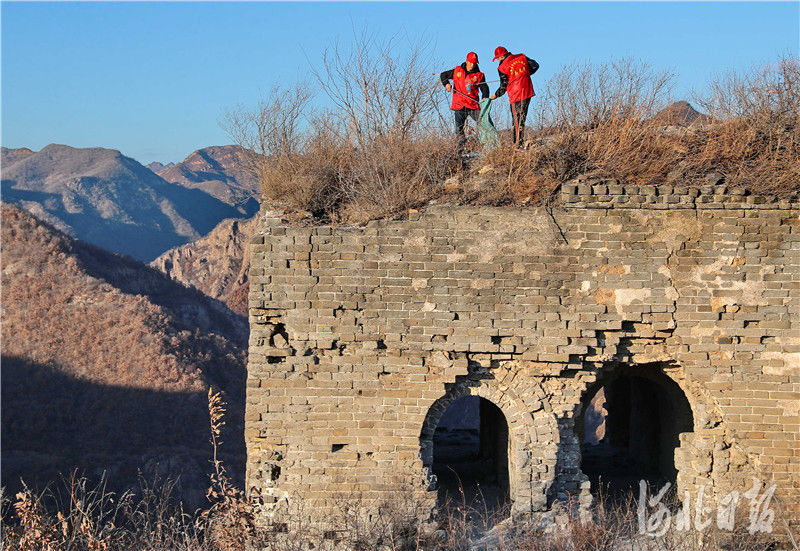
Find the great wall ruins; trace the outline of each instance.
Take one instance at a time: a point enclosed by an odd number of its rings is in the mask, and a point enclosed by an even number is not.
[[[404,219],[373,221],[365,227],[292,227],[266,212],[252,241],[249,308],[251,329],[246,408],[247,488],[266,514],[300,505],[318,523],[343,495],[378,500],[410,487],[432,509],[441,475],[437,467],[438,424],[451,404],[467,396],[479,437],[481,456],[493,473],[486,481],[506,493],[515,515],[547,515],[556,503],[575,495],[584,507],[591,502],[591,477],[603,476],[603,461],[589,465],[583,445],[585,408],[600,387],[605,390],[607,439],[627,452],[633,477],[657,476],[694,495],[702,486],[709,497],[751,488],[753,477],[776,485],[776,495],[789,519],[800,520],[800,210],[797,203],[753,195],[721,185],[640,187],[604,182],[563,184],[552,208],[431,206]]]

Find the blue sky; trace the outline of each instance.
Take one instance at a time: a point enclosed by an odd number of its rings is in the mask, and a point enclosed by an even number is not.
[[[798,54],[800,35],[800,2],[767,3],[761,2],[685,2],[351,3],[183,3],[1,3],[2,146],[40,149],[49,143],[62,143],[78,147],[110,147],[144,162],[181,160],[193,150],[230,141],[217,123],[226,109],[240,103],[252,105],[274,85],[289,84],[306,76],[331,41],[351,42],[355,26],[387,37],[400,32],[433,40],[443,71],[461,61],[468,50],[476,51],[489,78],[497,78],[491,52],[498,43],[535,59],[542,65],[533,82],[540,87],[561,65],[577,60],[635,56],[659,68],[674,70],[678,76],[675,99],[688,98],[693,90],[702,89],[713,74],[730,68],[745,69],[776,59],[780,53]]]

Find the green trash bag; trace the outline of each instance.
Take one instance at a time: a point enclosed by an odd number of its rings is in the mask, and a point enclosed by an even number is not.
[[[491,118],[490,113],[492,100],[487,98],[480,101],[479,106],[480,109],[477,124],[479,141],[483,146],[485,151],[491,151],[497,148],[500,142],[498,133]]]

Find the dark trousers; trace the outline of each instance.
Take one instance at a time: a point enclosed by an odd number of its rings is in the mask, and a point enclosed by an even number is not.
[[[514,145],[517,147],[521,147],[523,143],[524,139],[525,122],[531,98],[527,98],[517,102],[511,102],[510,107],[512,116],[512,120],[514,124]]]
[[[466,137],[464,131],[464,127],[468,117],[470,117],[477,122],[479,113],[479,110],[475,109],[462,108],[458,110],[454,110],[455,125],[457,138],[458,138],[458,148],[459,152],[463,150],[466,142]]]

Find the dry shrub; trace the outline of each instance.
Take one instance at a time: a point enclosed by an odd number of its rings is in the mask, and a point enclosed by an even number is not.
[[[598,64],[588,63],[567,65],[549,81],[539,107],[539,130],[536,134],[531,148],[525,153],[537,170],[549,178],[562,182],[587,172],[596,171],[634,183],[650,183],[667,171],[678,158],[674,139],[656,132],[652,117],[667,104],[674,77],[671,73],[654,69],[646,63],[628,58]]]
[[[558,177],[560,159],[556,158],[556,151],[565,151],[542,146],[534,146],[529,149],[519,149],[510,144],[504,144],[486,155],[486,165],[492,168],[491,174],[484,178],[484,185],[463,196],[461,201],[473,204],[499,206],[511,204],[548,204],[561,181]],[[473,182],[476,176],[472,176]]]
[[[632,58],[623,58],[602,63],[573,63],[564,67],[548,81],[545,94],[541,99],[538,115],[540,126],[560,131],[594,129],[613,122],[634,119],[642,120],[651,117],[664,106],[673,86],[674,75],[666,71],[657,71],[646,63]]]
[[[598,64],[589,63],[568,65],[558,72],[548,84],[540,108],[539,118],[540,130],[530,154],[548,177],[563,182],[586,172],[595,171],[633,183],[645,184],[654,182],[658,176],[665,174],[679,157],[673,139],[656,131],[652,117],[666,105],[675,77],[668,71],[657,71],[646,63],[628,58]]]
[[[628,184],[705,183],[708,173],[721,173],[728,184],[745,186],[753,192],[785,196],[796,194],[800,187],[800,62],[797,58],[783,57],[778,62],[744,75],[733,72],[714,80],[708,95],[698,103],[711,114],[688,127],[677,127],[666,108],[674,77],[670,72],[657,71],[644,63],[627,59],[598,64],[573,64],[565,67],[548,82],[543,96],[534,100],[532,116],[537,122],[537,129],[522,151],[505,146],[487,156],[486,161],[492,168],[492,185],[473,193],[467,200],[480,204],[545,204],[558,184],[588,173],[601,177],[618,179]]]
[[[284,204],[293,208],[314,212],[330,210],[337,202],[335,190],[332,186],[336,179],[335,160],[339,155],[339,147],[322,128],[310,134],[305,130],[312,117],[310,105],[313,96],[307,84],[301,83],[289,89],[273,88],[269,95],[252,111],[240,106],[226,114],[224,126],[235,142],[243,146],[249,153],[249,167],[259,180],[263,198],[271,202]]]
[[[413,490],[406,488],[394,493],[391,497],[380,501],[370,500],[361,495],[350,496],[340,499],[332,518],[337,540],[347,548],[356,551],[369,551],[380,548],[391,549],[424,549],[430,536],[423,528],[423,519],[428,516]]]
[[[585,551],[627,549],[654,551],[716,551],[723,549],[742,551],[766,551],[776,548],[776,540],[769,534],[750,534],[747,529],[748,523],[748,512],[746,507],[740,507],[737,511],[733,530],[720,529],[713,521],[704,531],[698,531],[693,528],[686,530],[675,530],[673,524],[663,535],[655,537],[640,533],[636,493],[616,497],[613,501],[602,491],[596,498],[589,518],[579,512],[576,499],[570,499],[567,503],[555,505],[562,510],[557,515],[559,528],[547,534],[539,527],[520,520],[505,525],[498,535],[496,551]],[[665,503],[673,513],[678,510],[679,504],[673,496]]]
[[[431,67],[422,62],[430,58],[426,43],[400,48],[396,37],[383,44],[363,33],[348,51],[335,45],[324,55],[321,68],[314,70],[318,87],[334,108],[324,113],[312,113],[307,87],[277,93],[251,114],[241,110],[228,118],[228,130],[238,143],[257,152],[254,156],[266,199],[291,210],[301,210],[328,221],[362,222],[374,218],[393,216],[445,193],[445,199],[460,203],[492,205],[519,204],[547,204],[560,184],[587,173],[637,185],[705,183],[708,173],[720,173],[731,185],[743,185],[755,192],[789,196],[800,191],[800,60],[786,56],[763,69],[742,75],[734,72],[714,80],[707,96],[698,103],[711,114],[688,127],[665,112],[675,76],[628,57],[603,63],[575,63],[564,67],[544,86],[544,93],[533,100],[529,118],[533,131],[524,149],[516,150],[507,144],[483,155],[483,164],[466,171],[458,160],[456,144],[445,118],[438,110],[438,82],[430,77]],[[457,176],[459,187],[441,185],[452,175]],[[408,52],[402,59],[393,54],[398,50]]]
[[[346,161],[340,164],[339,181],[341,193],[351,212],[366,218],[389,215],[430,198],[438,185],[454,167],[455,142],[445,128],[438,107],[439,84],[431,76],[431,46],[425,41],[400,44],[403,40],[398,35],[382,42],[369,34],[356,35],[353,47],[345,49],[336,44],[323,55],[322,68],[315,72],[320,87],[336,107],[326,115],[336,123],[329,127],[338,143],[347,150]]]
[[[492,528],[511,516],[510,503],[487,503],[486,497],[480,490],[471,500],[467,499],[465,491],[459,482],[458,499],[448,495],[440,506],[436,521],[440,528],[438,540],[432,549],[443,549],[457,551],[481,548],[481,540],[485,538],[487,533],[491,533]]]
[[[61,488],[36,494],[26,487],[18,493],[14,504],[15,518],[4,518],[2,537],[2,548],[23,551],[59,551],[72,549],[94,551],[139,549],[158,550],[183,550],[206,549],[192,516],[185,513],[171,498],[174,482],[162,481],[151,485],[141,480],[138,492],[131,491],[118,495],[107,489],[105,477],[96,485],[90,485],[86,478],[73,473]]]
[[[698,101],[716,122],[692,141],[693,159],[700,170],[715,170],[726,174],[728,182],[735,185],[744,185],[756,191],[783,196],[795,194],[800,186],[800,59],[784,55],[776,62],[747,73],[732,71],[715,79],[710,86],[710,92]]]
[[[201,513],[198,519],[207,535],[208,541],[219,549],[234,551],[244,551],[248,543],[257,540],[261,529],[257,526],[254,508],[247,500],[242,490],[233,484],[218,454],[225,423],[226,405],[220,394],[208,389],[208,403],[212,449],[212,459],[213,471],[211,475],[211,484],[207,492],[207,496],[212,505]]]
[[[253,164],[261,181],[265,199],[288,208],[308,211],[316,217],[330,220],[361,221],[383,216],[390,216],[430,199],[438,192],[438,184],[456,169],[456,142],[450,134],[438,109],[438,84],[431,78],[430,45],[424,42],[410,42],[405,48],[397,35],[384,42],[364,33],[355,37],[354,45],[346,50],[335,43],[323,56],[321,67],[314,69],[315,84],[332,108],[323,112],[312,111],[306,84],[284,92],[277,90],[252,113],[240,108],[228,113],[225,128],[236,142],[255,152]],[[398,51],[407,52],[402,57],[394,55]]]

